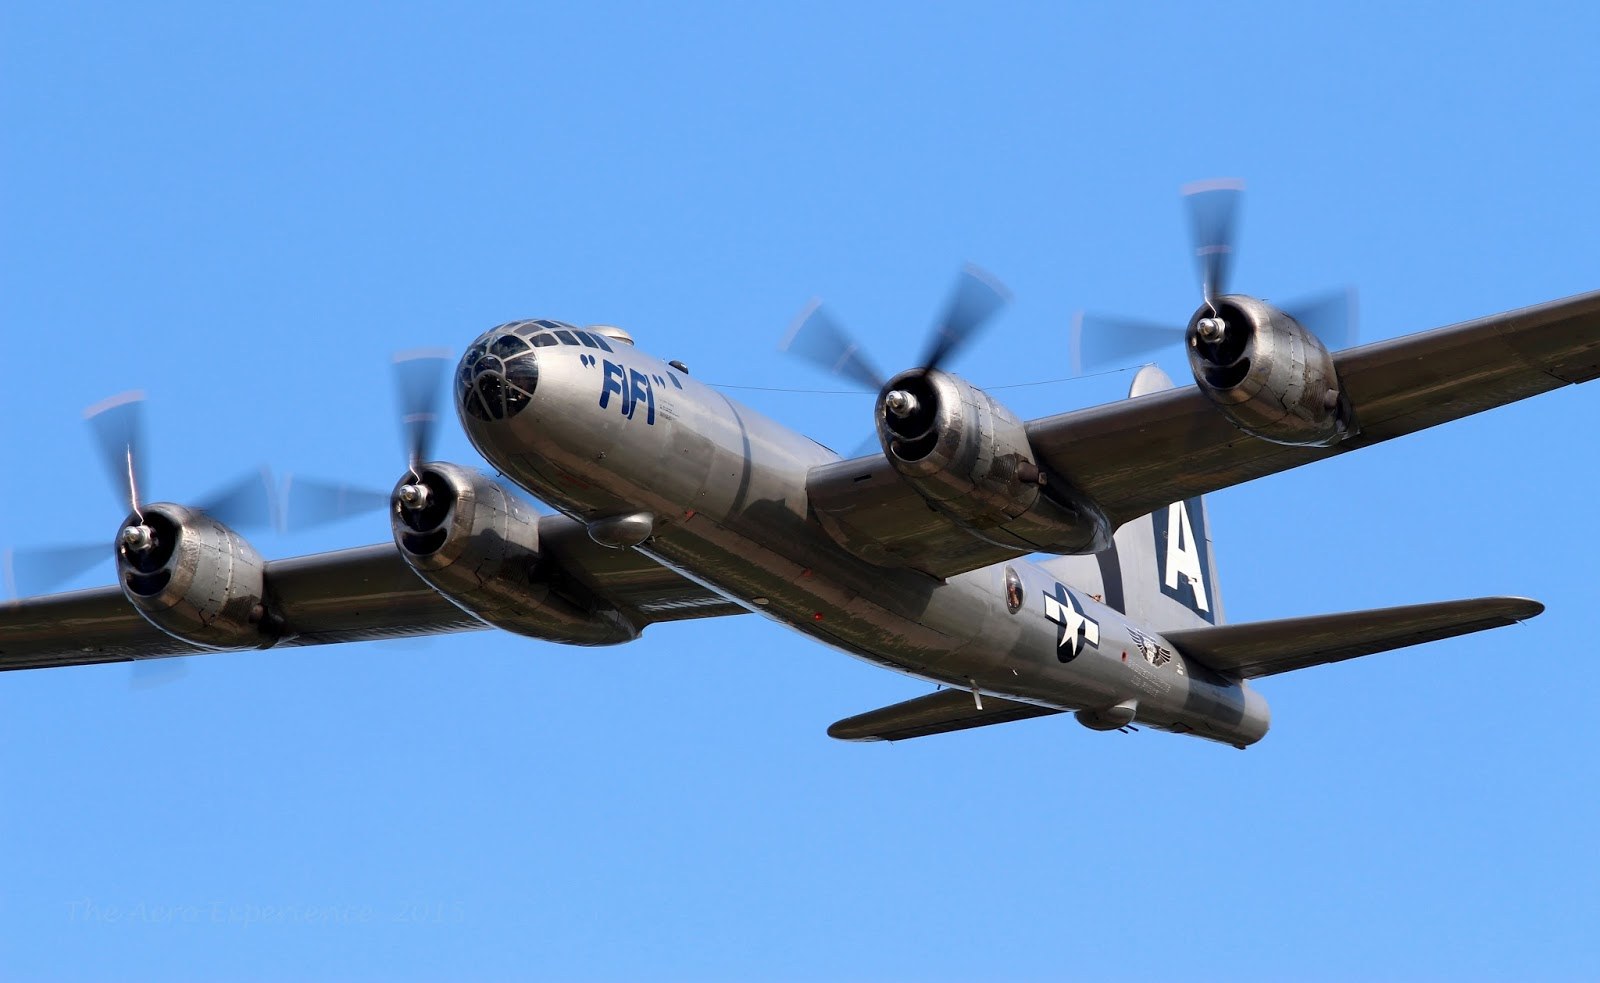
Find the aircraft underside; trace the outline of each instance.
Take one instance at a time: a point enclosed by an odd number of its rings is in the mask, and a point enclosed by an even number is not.
[[[966,270],[919,366],[884,380],[820,306],[809,307],[789,339],[795,351],[879,392],[873,413],[882,452],[847,460],[693,379],[684,366],[643,353],[621,329],[544,320],[511,321],[479,336],[455,365],[451,391],[464,432],[497,473],[559,511],[544,515],[496,478],[431,456],[440,357],[406,357],[397,362],[409,452],[404,473],[389,493],[300,480],[287,493],[290,517],[335,518],[374,506],[389,514],[393,544],[266,561],[235,528],[267,511],[259,477],[196,507],[144,500],[136,397],[112,399],[89,414],[127,514],[113,544],[116,586],[25,599],[0,610],[0,669],[37,668],[493,628],[576,646],[631,643],[652,623],[756,612],[871,663],[949,687],[837,723],[829,733],[847,740],[897,740],[1070,711],[1095,731],[1148,726],[1245,747],[1265,736],[1271,715],[1250,679],[1513,623],[1541,613],[1538,602],[1506,596],[1245,624],[1226,623],[1204,495],[1600,375],[1600,292],[1333,353],[1294,314],[1225,288],[1227,237],[1198,237],[1205,301],[1182,331],[1195,383],[1179,389],[1153,367],[1139,372],[1129,399],[1030,421],[942,367],[1006,301],[1004,290],[982,271]],[[70,559],[17,555],[17,571],[76,572],[81,550]]]

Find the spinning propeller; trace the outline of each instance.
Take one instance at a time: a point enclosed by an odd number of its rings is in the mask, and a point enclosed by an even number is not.
[[[1203,303],[1210,308],[1218,298],[1228,295],[1235,250],[1237,217],[1244,184],[1234,178],[1196,182],[1182,188],[1201,282]],[[1079,312],[1071,329],[1072,368],[1076,375],[1095,368],[1122,367],[1161,348],[1182,343],[1188,326]],[[1346,287],[1284,305],[1280,308],[1317,336],[1331,352],[1348,347],[1356,341],[1356,295],[1354,289]],[[1205,342],[1220,342],[1227,327],[1219,317],[1205,317],[1196,323],[1197,332]]]
[[[6,576],[14,597],[44,592],[86,571],[119,549],[134,557],[150,553],[157,545],[157,534],[144,520],[144,493],[147,486],[144,468],[143,409],[146,395],[141,391],[129,391],[96,404],[84,411],[99,456],[121,505],[131,509],[110,551],[104,542],[7,551]],[[261,467],[203,499],[193,507],[232,527],[269,527],[275,524],[276,504],[270,471]]]
[[[431,460],[445,373],[451,357],[446,349],[433,348],[399,352],[393,358],[401,435],[412,480],[397,491],[404,509],[426,508],[432,492],[418,480],[421,466]],[[295,478],[291,474],[286,480],[285,526],[299,530],[387,508],[392,492],[348,484]]]
[[[1011,299],[1010,291],[988,272],[968,263],[959,273],[945,311],[933,327],[919,363],[922,372],[934,371],[953,359]],[[844,379],[881,391],[887,380],[863,352],[859,343],[843,329],[818,299],[814,299],[799,315],[780,344],[780,348]]]
[[[4,557],[7,586],[15,597],[45,592],[89,570],[97,563],[119,552],[137,564],[160,546],[157,531],[145,522],[143,431],[144,392],[132,390],[91,406],[84,411],[98,453],[120,503],[130,510],[109,552],[104,542],[7,551]],[[273,526],[277,514],[271,473],[265,467],[245,475],[194,506],[224,524],[236,527]],[[130,687],[146,689],[174,680],[187,672],[187,658],[143,659],[131,663]]]

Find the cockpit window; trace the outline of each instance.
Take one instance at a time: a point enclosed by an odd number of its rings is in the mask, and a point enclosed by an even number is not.
[[[520,326],[504,326],[498,334],[491,332],[484,341],[473,345],[462,358],[457,374],[457,397],[464,412],[474,418],[486,421],[507,419],[527,406],[537,385],[538,371],[535,353],[528,346],[556,344],[553,336],[545,332],[533,335],[525,341],[520,336]]]
[[[545,319],[534,319],[511,322],[500,326],[484,336],[488,343],[494,345],[494,354],[507,357],[522,349],[516,347],[518,337],[533,347],[545,347],[559,344],[597,349],[610,353],[615,351],[607,338],[598,332],[580,329],[569,323]]]
[[[502,358],[509,357],[527,350],[527,344],[520,338],[513,334],[503,334],[489,346],[489,352]]]
[[[614,352],[604,337],[592,332],[579,330],[574,332],[582,343],[589,347],[598,348],[609,353]]]
[[[611,340],[595,331],[580,329],[569,323],[547,319],[524,319],[505,323],[485,333],[463,355],[456,374],[457,399],[463,411],[473,418],[486,421],[507,419],[528,405],[538,383],[537,348],[564,345],[614,353]]]
[[[538,367],[535,358],[531,356],[514,359],[507,363],[505,367],[505,375],[507,382],[515,389],[531,395],[538,383]]]

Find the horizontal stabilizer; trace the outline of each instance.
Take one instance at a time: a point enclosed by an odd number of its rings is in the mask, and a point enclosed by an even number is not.
[[[1526,598],[1498,597],[1441,602],[1336,614],[1198,628],[1164,632],[1166,640],[1188,657],[1222,673],[1245,678],[1255,678],[1353,658],[1517,623],[1542,613],[1544,605]]]
[[[1054,709],[993,697],[983,697],[983,709],[977,710],[972,692],[956,689],[943,689],[931,694],[841,720],[828,728],[828,736],[847,741],[895,741],[1032,718],[1061,712]]]

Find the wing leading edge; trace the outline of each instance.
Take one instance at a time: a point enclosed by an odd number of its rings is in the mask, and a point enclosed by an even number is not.
[[[481,630],[489,626],[461,610],[419,578],[391,542],[268,562],[265,576],[269,602],[285,624],[280,646],[314,645]],[[207,651],[166,634],[142,618],[115,585],[0,604],[0,671],[113,662],[194,654]],[[744,609],[631,550],[610,550],[592,542],[579,523],[561,516],[544,516],[540,523],[541,551],[548,553],[567,582],[566,589],[616,608],[639,627],[658,622],[744,613]]]
[[[1098,504],[1115,527],[1182,501],[1600,376],[1600,290],[1531,307],[1354,348],[1333,355],[1361,431],[1333,447],[1292,447],[1266,442],[1238,430],[1197,387],[1191,385],[1029,421],[1027,434],[1040,466]],[[934,508],[879,453],[817,467],[807,478],[811,510],[835,539],[856,554],[879,565],[912,567],[942,579],[1022,555],[1026,550],[998,545],[974,536]]]
[[[477,630],[487,627],[442,597],[414,575],[391,543],[269,562],[266,574],[268,590],[285,623],[284,639],[277,644],[292,646]],[[0,607],[0,670],[41,668],[188,655],[206,651],[163,632],[140,616],[116,585],[94,589],[25,599]]]

